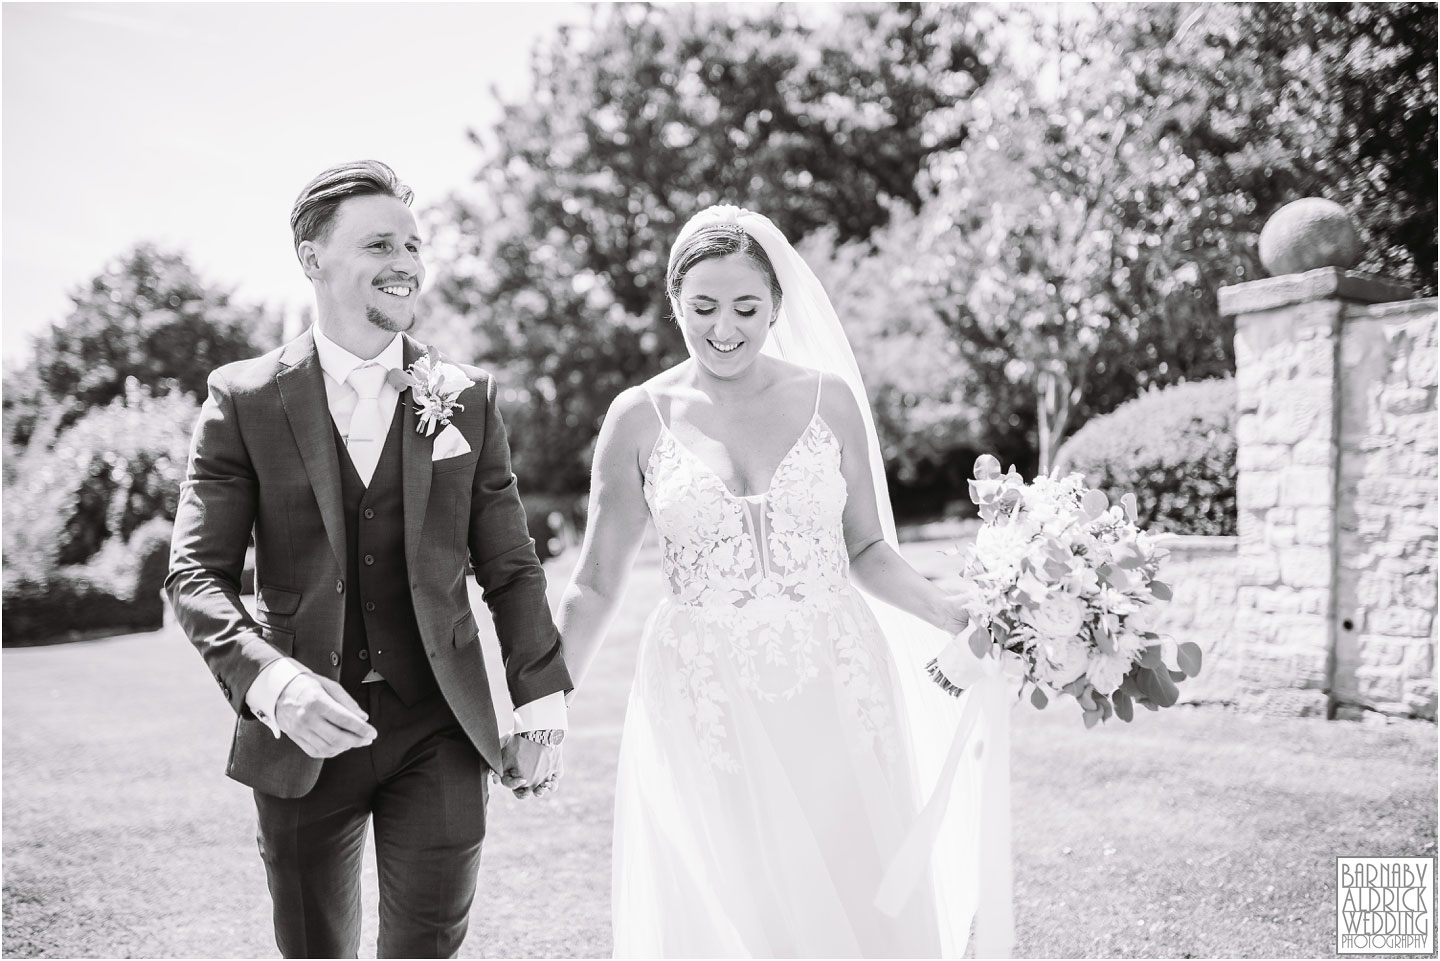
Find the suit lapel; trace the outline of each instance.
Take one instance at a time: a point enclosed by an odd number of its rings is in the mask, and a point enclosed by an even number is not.
[[[404,408],[401,446],[403,481],[404,532],[405,555],[408,569],[414,572],[432,480],[431,461],[434,439],[423,435],[418,429],[419,417],[409,391],[402,392],[398,401]],[[404,363],[407,368],[419,358],[424,349],[408,336],[402,335],[404,342]]]
[[[346,570],[346,532],[343,513],[339,465],[324,379],[312,335],[308,332],[287,345],[282,354],[276,381],[285,411],[298,446],[303,464],[314,492],[328,540],[341,570]]]

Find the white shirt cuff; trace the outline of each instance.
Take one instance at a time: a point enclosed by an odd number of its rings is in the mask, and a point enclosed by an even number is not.
[[[282,657],[265,666],[259,673],[246,694],[246,703],[254,715],[268,727],[277,739],[281,737],[281,731],[275,718],[275,712],[280,694],[293,678],[307,671],[300,663],[292,658]]]
[[[515,708],[514,713],[515,733],[539,730],[567,730],[568,717],[563,692],[555,692]]]

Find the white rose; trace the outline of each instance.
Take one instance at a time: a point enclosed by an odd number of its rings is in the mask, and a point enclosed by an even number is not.
[[[439,393],[449,395],[457,394],[474,385],[474,381],[469,378],[460,368],[452,364],[441,362],[438,366],[438,372],[440,379]]]
[[[985,525],[977,534],[974,546],[977,557],[984,563],[987,569],[994,570],[1017,566],[1025,553],[1027,545],[1026,534],[1015,525],[1008,523],[998,525]]]
[[[1038,646],[1036,660],[1036,672],[1038,679],[1058,689],[1080,677],[1086,671],[1089,661],[1089,645],[1074,636],[1068,638],[1045,640]]]
[[[1076,637],[1084,626],[1086,615],[1085,604],[1074,596],[1062,593],[1052,593],[1038,606],[1025,612],[1024,619],[1043,638],[1060,640]]]
[[[1085,672],[1098,693],[1109,696],[1118,688],[1131,668],[1132,661],[1129,655],[1122,653],[1108,654],[1096,652],[1090,656],[1088,667]]]

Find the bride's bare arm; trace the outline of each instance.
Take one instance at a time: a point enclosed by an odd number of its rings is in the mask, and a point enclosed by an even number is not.
[[[564,659],[575,688],[579,689],[601,645],[623,593],[650,516],[643,494],[643,464],[658,431],[658,418],[641,388],[630,388],[620,394],[609,409],[598,436],[593,462],[586,531],[577,565],[561,598],[558,620]]]
[[[871,595],[951,633],[959,631],[966,623],[959,599],[945,594],[911,566],[884,539],[869,461],[864,424],[855,398],[844,381],[827,374],[822,393],[822,415],[840,439],[842,447],[842,470],[847,486],[847,501],[843,520],[852,579]]]

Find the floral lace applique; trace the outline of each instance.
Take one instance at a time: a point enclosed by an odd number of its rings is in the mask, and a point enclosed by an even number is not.
[[[725,771],[739,770],[734,757],[725,747],[728,692],[716,675],[722,661],[748,697],[769,703],[792,700],[824,674],[832,674],[857,713],[862,730],[884,748],[893,733],[893,720],[881,680],[886,669],[864,625],[848,612],[848,554],[843,532],[843,514],[847,498],[839,441],[817,411],[777,469],[768,492],[748,499],[733,494],[711,469],[663,427],[647,462],[643,491],[662,540],[662,570],[673,592],[667,603],[684,607],[686,629],[675,630],[673,618],[659,618],[654,639],[673,654],[671,686],[713,766]]]

